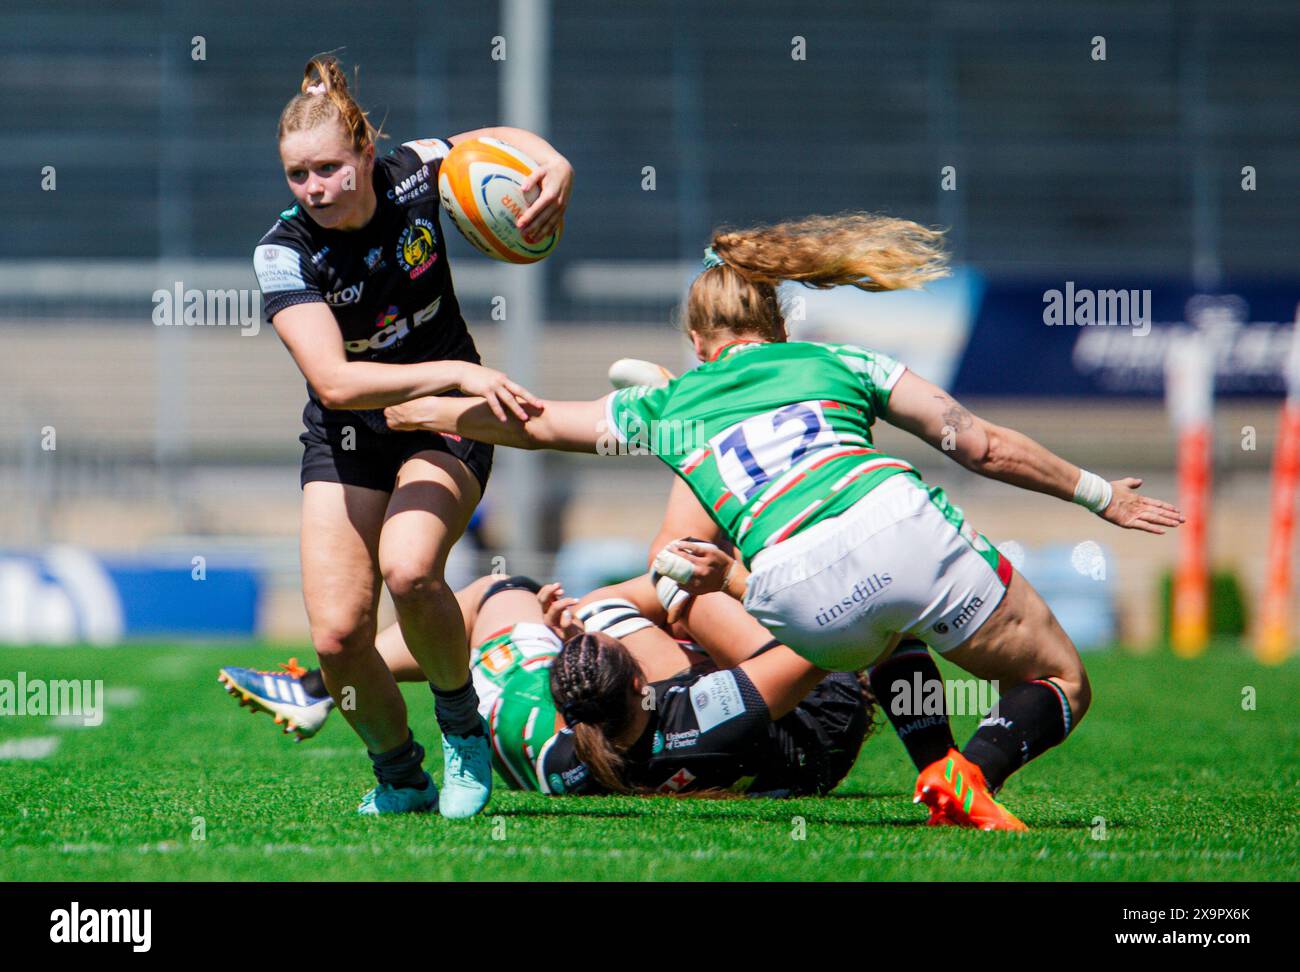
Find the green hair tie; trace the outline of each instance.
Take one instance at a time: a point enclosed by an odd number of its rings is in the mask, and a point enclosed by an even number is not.
[[[703,268],[705,270],[724,265],[724,261],[717,254],[713,246],[709,246],[704,249]]]

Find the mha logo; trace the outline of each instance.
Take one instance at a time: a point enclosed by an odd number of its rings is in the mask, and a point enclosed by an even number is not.
[[[834,622],[842,616],[854,610],[855,606],[863,604],[893,583],[890,573],[882,572],[873,574],[855,583],[851,594],[841,598],[839,602],[819,609],[815,617],[818,626],[823,627]]]
[[[985,602],[981,597],[975,596],[967,603],[950,623],[941,621],[933,625],[933,630],[939,634],[945,634],[952,630],[958,630],[967,624],[978,612]]]

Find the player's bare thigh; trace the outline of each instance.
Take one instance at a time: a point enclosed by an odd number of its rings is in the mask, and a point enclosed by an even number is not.
[[[345,484],[318,481],[304,484],[300,547],[304,598],[316,650],[324,654],[372,648],[379,586],[377,563],[379,538],[390,495],[386,492]]]
[[[518,589],[507,589],[494,595],[478,608],[470,632],[469,642],[471,646],[480,645],[491,637],[520,623],[544,624],[544,615],[536,595],[529,591]],[[490,578],[495,582],[504,578]],[[487,591],[485,586],[479,596]]]
[[[386,585],[395,597],[410,596],[433,580],[441,582],[450,550],[465,530],[480,498],[479,484],[462,461],[447,453],[430,450],[419,453],[406,460],[399,471],[396,487],[390,498],[379,544],[379,560]]]
[[[1006,593],[986,622],[968,639],[959,646],[944,653],[944,657],[980,678],[996,681],[1004,688],[1036,678],[1052,678],[1066,694],[1075,720],[1081,719],[1090,702],[1090,687],[1084,666],[1074,645],[1040,595],[1018,571],[1013,571]]]
[[[395,622],[379,632],[376,638],[376,648],[397,681],[427,681],[418,663],[407,647],[399,624]],[[483,598],[493,583],[502,579],[498,575],[488,575],[479,578],[454,593],[462,614],[466,632],[472,632]],[[477,643],[467,638],[467,645]]]

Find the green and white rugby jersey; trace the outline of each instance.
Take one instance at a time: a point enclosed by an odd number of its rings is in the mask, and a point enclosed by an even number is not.
[[[560,639],[545,625],[534,623],[519,623],[495,634],[471,652],[471,673],[479,698],[479,712],[488,722],[495,768],[513,789],[539,791],[536,762],[545,745],[557,732],[560,720],[549,687],[550,669],[562,646]]]
[[[715,359],[657,389],[638,385],[614,392],[607,400],[607,422],[622,451],[654,453],[680,476],[738,548],[747,566],[758,552],[822,520],[841,514],[886,479],[901,473],[917,475],[913,466],[874,448],[870,427],[884,413],[890,393],[906,367],[886,355],[855,346],[804,342],[770,343],[741,342],[726,346]]]

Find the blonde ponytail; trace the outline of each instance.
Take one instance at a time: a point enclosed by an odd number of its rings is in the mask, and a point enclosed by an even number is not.
[[[799,220],[738,230],[720,230],[713,235],[712,248],[719,261],[695,278],[686,301],[685,318],[688,329],[703,334],[721,331],[737,334],[756,333],[770,340],[784,339],[784,319],[775,288],[783,281],[792,281],[823,290],[846,284],[868,292],[917,288],[949,274],[941,230],[928,229],[913,221],[866,213],[850,212],[832,216],[812,216]]]
[[[312,58],[305,66],[299,94],[290,99],[281,113],[278,131],[279,138],[296,131],[311,129],[324,122],[335,122],[341,125],[344,135],[354,150],[361,153],[384,135],[370,123],[367,115],[349,93],[347,78],[336,57],[325,53]]]

